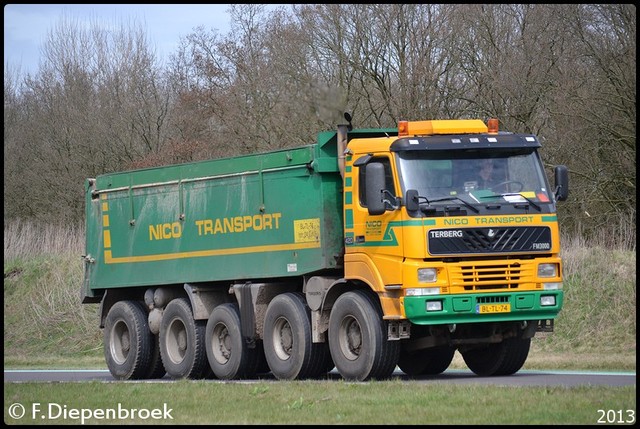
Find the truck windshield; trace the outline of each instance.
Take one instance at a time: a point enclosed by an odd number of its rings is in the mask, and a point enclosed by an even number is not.
[[[537,154],[533,149],[516,149],[497,152],[485,150],[465,151],[402,151],[397,154],[403,195],[409,189],[417,190],[421,201],[434,205],[443,204],[451,204],[451,197],[460,198],[471,204],[508,203],[528,203],[538,205],[553,202],[553,197]]]

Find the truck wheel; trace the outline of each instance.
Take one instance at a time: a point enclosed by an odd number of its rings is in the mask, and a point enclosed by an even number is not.
[[[144,379],[148,373],[152,357],[153,335],[148,328],[147,315],[145,310],[141,303],[134,301],[121,301],[114,304],[109,311],[105,320],[105,325],[103,334],[104,342],[104,350],[107,366],[114,378],[122,380],[137,379]]]
[[[162,362],[160,353],[159,336],[152,334],[152,350],[151,359],[149,364],[147,373],[144,378],[147,379],[156,379],[163,378],[166,373],[166,371]]]
[[[316,344],[312,342],[310,311],[306,304],[303,296],[298,293],[286,293],[276,296],[268,305],[265,316],[263,341],[265,357],[273,375],[279,379],[289,380],[318,377],[326,368],[326,347],[320,343]]]
[[[161,322],[159,335],[160,343],[160,352],[163,364],[170,377],[176,379],[186,378],[195,379],[208,377],[210,370],[206,356],[205,339],[206,322],[200,321],[195,322],[189,302],[186,298],[177,298],[168,303],[164,311]]]
[[[442,373],[448,368],[452,361],[455,353],[455,348],[447,346],[439,347],[418,350],[409,352],[401,349],[398,366],[404,373],[410,376],[425,375],[436,375]]]
[[[328,332],[330,352],[336,367],[342,377],[348,380],[364,381],[373,378],[387,378],[392,374],[398,362],[400,349],[399,341],[387,341],[387,324],[383,321],[381,307],[370,294],[364,291],[356,290],[342,295],[337,299],[330,313]]]
[[[493,343],[481,348],[472,349],[462,353],[464,361],[471,371],[480,376],[488,376],[511,375],[517,372],[524,364],[528,356],[531,339],[514,338],[510,338],[498,343]]]
[[[216,377],[223,379],[235,379],[252,377],[256,374],[258,363],[258,354],[261,350],[249,347],[242,335],[240,321],[240,313],[237,304],[227,303],[216,306],[209,317],[206,327],[205,339],[208,362]]]

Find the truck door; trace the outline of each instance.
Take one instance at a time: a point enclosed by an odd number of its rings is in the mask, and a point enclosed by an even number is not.
[[[366,168],[361,167],[358,172],[355,193],[358,199],[354,207],[354,242],[352,248],[355,252],[362,252],[368,256],[381,276],[385,285],[402,283],[401,264],[403,256],[402,244],[401,212],[397,206],[395,197],[399,195],[396,183],[392,164],[388,156],[375,156],[368,163],[381,163],[385,173],[385,196],[388,201],[385,212],[379,215],[369,215],[366,191]]]

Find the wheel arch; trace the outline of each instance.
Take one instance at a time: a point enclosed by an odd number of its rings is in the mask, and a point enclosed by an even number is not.
[[[145,288],[133,288],[124,290],[116,289],[106,289],[100,302],[99,315],[99,327],[104,329],[106,318],[111,308],[117,303],[121,301],[127,301],[127,300],[144,302],[144,298]]]
[[[323,310],[330,310],[337,299],[343,294],[350,291],[359,290],[367,291],[373,295],[375,295],[375,293],[369,284],[361,280],[355,280],[339,279],[331,285],[324,296],[320,309]]]

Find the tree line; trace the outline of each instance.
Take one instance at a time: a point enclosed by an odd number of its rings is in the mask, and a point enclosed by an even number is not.
[[[179,46],[165,63],[157,57],[144,31],[134,24],[120,23],[116,30],[82,26],[71,17],[62,17],[46,38],[38,72],[26,75],[5,63],[4,88],[4,222],[13,219],[69,223],[81,222],[84,217],[84,179],[109,172],[238,155],[315,143],[317,132],[335,129],[345,111],[351,113],[355,128],[395,127],[398,120],[481,118],[498,117],[501,130],[536,133],[543,144],[542,153],[551,182],[554,164],[567,164],[571,178],[570,199],[559,206],[559,218],[564,231],[589,236],[635,235],[636,195],[636,7],[631,4],[367,4],[297,4],[270,10],[259,4],[229,4],[232,20],[228,33],[199,26],[179,40]]]

